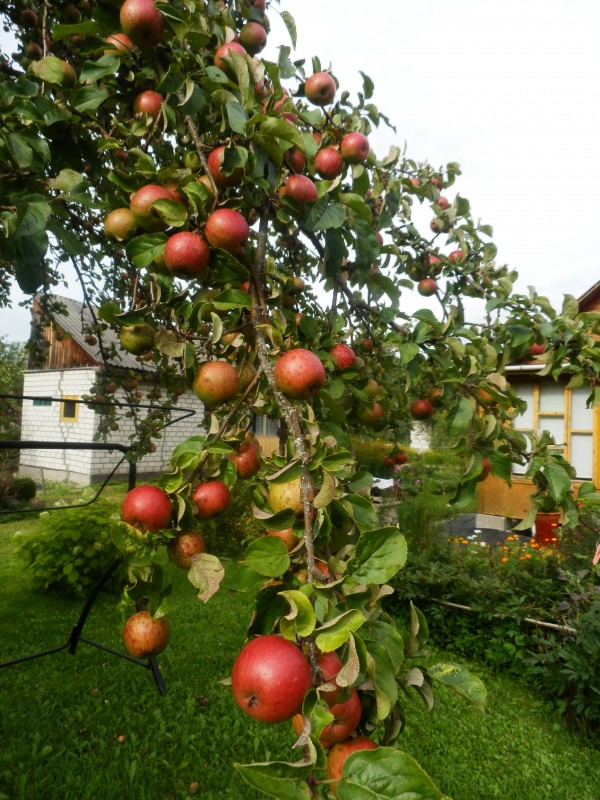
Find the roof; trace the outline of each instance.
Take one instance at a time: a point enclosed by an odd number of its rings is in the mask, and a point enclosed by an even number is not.
[[[581,311],[593,310],[597,309],[600,304],[600,281],[599,281],[585,292],[582,296],[578,298],[578,304]]]
[[[141,371],[154,371],[154,366],[147,362],[142,366],[138,358],[122,348],[117,334],[110,328],[102,332],[102,341],[105,349],[110,350],[114,344],[117,355],[115,359],[104,361],[99,344],[91,344],[86,341],[84,330],[95,326],[95,321],[89,308],[82,302],[69,298],[56,295],[51,295],[53,299],[65,306],[66,313],[53,312],[54,323],[78,345],[92,360],[98,367],[106,364],[116,367]],[[97,309],[92,305],[95,314]]]

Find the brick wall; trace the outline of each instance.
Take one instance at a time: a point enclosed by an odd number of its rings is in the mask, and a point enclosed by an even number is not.
[[[86,485],[93,478],[103,477],[111,471],[123,455],[118,451],[64,450],[20,450],[20,474],[44,480],[65,480]],[[53,402],[51,406],[34,406],[34,400],[23,400],[22,440],[69,442],[92,442],[98,422],[97,413],[83,404],[77,404],[77,418],[73,422],[61,419],[61,402]],[[195,410],[196,414],[165,428],[160,439],[156,439],[157,450],[141,459],[137,466],[138,474],[159,474],[167,468],[171,452],[178,443],[188,437],[203,432],[203,406],[193,392],[187,392],[180,397],[178,407]],[[62,370],[26,371],[23,394],[31,396],[72,397],[80,398],[88,392],[96,377],[95,368],[78,368]],[[111,436],[112,442],[129,445],[129,435],[135,431],[133,421],[125,418],[124,408],[119,420],[120,429]],[[117,475],[126,477],[129,465],[125,463],[118,468]],[[125,399],[117,394],[116,400]]]
[[[431,432],[429,423],[420,421],[413,421],[411,427],[411,447],[420,452],[425,451],[430,449],[430,438]]]

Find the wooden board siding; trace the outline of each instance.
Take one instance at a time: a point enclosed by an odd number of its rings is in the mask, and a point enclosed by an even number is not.
[[[67,334],[57,331],[54,326],[49,326],[44,329],[43,333],[44,337],[49,343],[49,347],[46,360],[43,369],[62,369],[97,366],[97,362]]]

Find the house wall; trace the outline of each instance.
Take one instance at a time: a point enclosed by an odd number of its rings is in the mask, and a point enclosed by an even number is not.
[[[115,467],[123,454],[119,451],[65,450],[36,450],[21,450],[19,473],[41,480],[69,481],[85,485],[92,480],[104,477]],[[97,413],[83,404],[77,404],[77,418],[71,422],[61,418],[61,403],[56,401],[49,406],[34,405],[34,400],[23,400],[22,439],[35,441],[80,442],[92,442],[98,423]],[[180,408],[195,410],[195,414],[164,429],[161,439],[156,439],[157,451],[143,457],[137,464],[137,475],[162,473],[168,467],[169,457],[174,447],[184,439],[203,432],[203,406],[193,392],[189,391],[181,395],[178,404]],[[23,395],[27,396],[80,398],[88,392],[96,377],[96,368],[77,368],[73,369],[25,371]],[[134,421],[125,417],[125,408],[118,419],[120,427],[111,437],[112,442],[129,445],[129,434],[134,432]],[[126,462],[117,469],[116,476],[127,476],[129,468]],[[124,401],[125,395],[117,393],[114,399]]]

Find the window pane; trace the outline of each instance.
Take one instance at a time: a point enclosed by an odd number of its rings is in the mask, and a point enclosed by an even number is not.
[[[53,402],[49,399],[43,399],[39,398],[41,399],[34,399],[33,402],[33,407],[51,406]]]
[[[75,419],[77,415],[77,403],[73,400],[64,400],[62,403],[62,417],[65,419]]]
[[[533,384],[518,384],[514,386],[516,394],[527,403],[527,409],[515,419],[515,425],[518,429],[533,430],[533,391],[534,387]]]
[[[271,418],[266,418],[265,423],[265,436],[277,436],[277,430],[279,425],[279,421],[270,419]]]
[[[564,388],[561,384],[557,384],[548,382],[540,382],[540,411],[547,411],[560,412],[564,411]]]
[[[575,467],[577,478],[584,479],[591,479],[593,471],[593,439],[591,434],[572,434],[571,439],[570,462]]]
[[[587,430],[592,431],[593,427],[593,409],[586,407],[586,400],[589,395],[589,390],[584,388],[572,390],[571,395],[571,422],[570,426],[572,429]]]
[[[554,437],[556,444],[559,445],[564,444],[565,437],[564,432],[564,419],[562,416],[556,417],[548,417],[540,416],[539,423],[539,428],[550,432]]]

